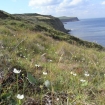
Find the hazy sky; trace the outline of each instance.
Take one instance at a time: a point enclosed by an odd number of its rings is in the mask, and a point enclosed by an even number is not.
[[[105,0],[0,0],[0,10],[3,10],[7,12],[12,14],[13,13],[35,13],[46,14],[56,16],[75,16],[79,18],[92,18],[97,17],[95,18],[101,17],[105,17]]]

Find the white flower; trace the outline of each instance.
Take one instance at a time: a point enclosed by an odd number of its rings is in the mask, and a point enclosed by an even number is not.
[[[74,73],[73,72],[73,76],[76,76],[78,74]]]
[[[89,76],[89,74],[84,74],[85,76]]]
[[[18,69],[14,68],[13,72],[17,74],[18,74],[22,71],[20,70],[16,70]]]
[[[71,74],[73,74],[72,70],[70,73]]]
[[[71,71],[70,74],[74,75],[72,76],[77,76],[77,74]]]
[[[55,99],[58,101],[59,101],[59,98]]]
[[[83,74],[87,77],[89,76],[89,73],[87,73]]]
[[[17,98],[21,100],[21,99],[25,98],[24,97],[23,93],[22,95],[18,94],[17,97]]]
[[[47,72],[43,72],[43,75],[47,75]]]
[[[35,63],[35,67],[40,67],[40,65],[36,64]]]
[[[1,48],[4,48],[4,46],[1,46]]]
[[[82,79],[79,80],[82,82],[86,82],[86,80]]]
[[[105,78],[105,73],[104,76]]]
[[[49,62],[52,62],[52,60],[49,60]]]

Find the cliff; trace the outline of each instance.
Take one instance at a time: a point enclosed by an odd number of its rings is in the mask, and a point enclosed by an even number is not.
[[[62,23],[59,18],[54,17],[50,15],[42,15],[35,13],[20,14],[10,14],[1,10],[0,11],[0,18],[4,19],[9,18],[19,20],[26,20],[27,22],[27,20],[32,23],[35,24],[37,24],[42,23],[40,24],[45,23],[47,23],[47,27],[52,27],[57,30],[67,33],[68,31],[70,31],[65,29],[63,24]]]
[[[80,20],[76,17],[69,17],[63,16],[58,18],[63,22],[69,22],[78,21]]]
[[[38,24],[39,22],[46,23],[48,23],[46,24],[50,26],[48,27],[52,27],[57,30],[67,33],[68,31],[70,31],[65,29],[63,24],[62,23],[59,18],[54,17],[50,15],[43,15],[35,13],[31,14],[32,13],[29,13],[25,14],[15,14],[12,16],[20,17],[24,19],[28,20],[34,23],[34,24]]]

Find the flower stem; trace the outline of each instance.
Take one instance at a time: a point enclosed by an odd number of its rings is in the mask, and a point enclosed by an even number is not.
[[[20,101],[19,99],[18,104],[21,105],[21,100]]]
[[[17,95],[18,93],[18,73],[17,75]]]

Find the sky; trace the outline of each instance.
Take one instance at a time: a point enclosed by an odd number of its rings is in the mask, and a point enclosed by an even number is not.
[[[11,14],[18,13],[37,13],[47,15],[57,16],[55,17],[63,16],[78,17],[80,19],[90,18],[94,18],[105,17],[105,0],[0,0],[0,10],[3,10]]]

